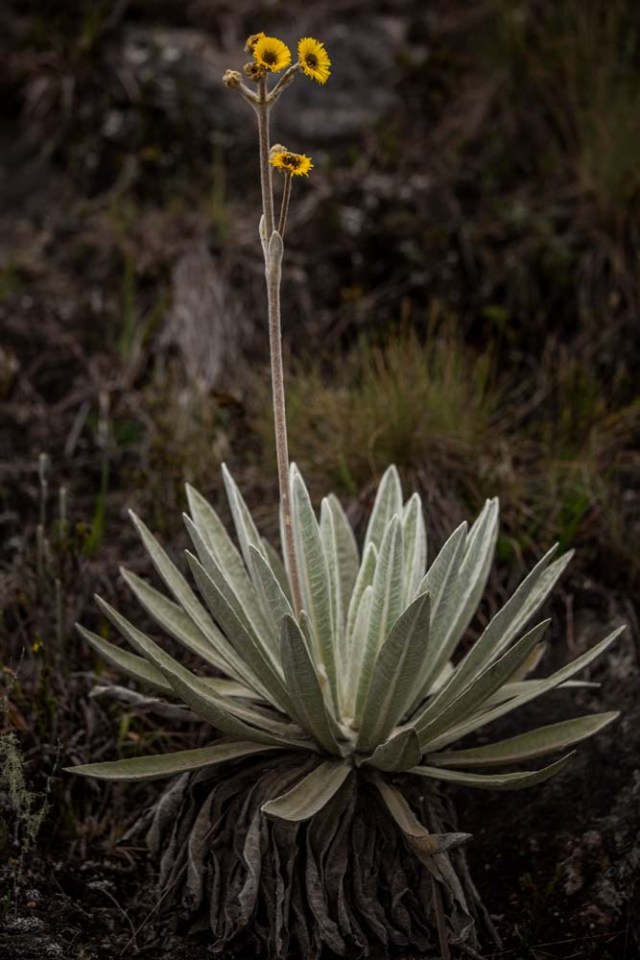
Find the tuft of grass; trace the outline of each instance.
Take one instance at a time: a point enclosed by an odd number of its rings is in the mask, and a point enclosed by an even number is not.
[[[442,326],[423,341],[412,331],[377,345],[363,341],[337,365],[334,381],[328,381],[317,364],[303,364],[293,371],[287,383],[287,409],[291,454],[305,472],[325,477],[327,485],[355,495],[381,473],[389,462],[409,471],[428,462],[431,472],[470,478],[477,476],[484,461],[500,399],[489,353],[479,354],[463,344],[452,327]],[[261,402],[255,425],[267,448],[271,444],[272,430],[269,406]]]
[[[640,433],[640,400],[616,404],[614,385],[608,382],[581,357],[576,357],[556,346],[546,352],[539,369],[539,391],[543,398],[536,410],[516,426],[510,426],[506,440],[513,452],[511,470],[503,476],[502,493],[514,513],[513,529],[521,528],[525,546],[550,539],[559,540],[562,550],[578,544],[582,547],[590,545],[605,563],[613,561],[635,581],[640,577],[640,563],[631,545],[638,535],[630,535],[634,528],[640,529],[640,514],[634,493],[640,480],[640,457],[637,451],[637,438]],[[588,562],[593,566],[597,558],[592,555]]]
[[[602,214],[616,226],[621,226],[629,215],[637,214],[640,204],[640,139],[638,135],[638,118],[640,114],[640,78],[635,67],[633,74],[617,79],[601,79],[593,93],[593,100],[578,113],[578,170],[581,183],[595,195]]]
[[[483,54],[498,73],[516,114],[522,114],[523,124],[517,128],[529,145],[527,164],[533,163],[541,176],[562,171],[576,182],[578,189],[593,197],[604,221],[619,228],[640,209],[640,139],[637,134],[637,121],[640,110],[640,75],[636,66],[640,52],[640,9],[634,0],[565,0],[558,4],[527,0],[514,4],[507,0],[497,0]]]
[[[616,401],[616,387],[583,359],[552,343],[526,377],[500,378],[494,349],[480,353],[462,342],[451,324],[430,332],[425,344],[412,332],[374,346],[364,342],[326,371],[316,362],[299,363],[288,376],[288,414],[291,458],[299,464],[316,495],[334,489],[355,499],[364,495],[389,461],[397,463],[410,485],[454,520],[478,508],[485,496],[499,493],[504,517],[504,536],[499,549],[504,560],[519,562],[540,544],[558,541],[563,550],[579,544],[584,561],[594,568],[612,562],[634,582],[640,579],[640,562],[630,546],[629,530],[640,529],[640,509],[632,494],[640,481],[640,458],[636,451],[640,425],[640,401]],[[270,406],[261,390],[253,424],[269,460],[274,460]]]
[[[13,733],[7,733],[0,736],[0,785],[6,792],[10,807],[16,819],[16,827],[14,831],[14,840],[20,851],[19,863],[22,864],[22,859],[34,845],[49,808],[46,792],[41,794],[30,791],[27,785],[25,774],[25,762],[19,747],[17,736]],[[8,837],[9,831],[5,824],[4,834]]]

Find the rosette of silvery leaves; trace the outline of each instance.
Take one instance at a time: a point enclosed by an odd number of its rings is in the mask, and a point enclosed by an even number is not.
[[[423,507],[417,493],[404,503],[398,471],[389,467],[380,484],[360,551],[344,509],[333,495],[323,499],[318,518],[299,470],[291,466],[289,493],[303,609],[294,608],[288,573],[279,556],[261,536],[232,477],[223,469],[238,548],[209,502],[188,486],[189,512],[184,519],[194,548],[185,553],[196,591],[139,518],[132,518],[169,596],[124,569],[121,574],[158,629],[198,657],[202,667],[195,673],[99,597],[99,607],[136,653],[132,653],[79,626],[80,632],[103,658],[140,683],[183,705],[212,728],[212,743],[199,749],[77,766],[73,772],[111,780],[149,780],[197,771],[267,753],[288,756],[282,790],[272,776],[269,796],[260,801],[261,816],[297,823],[314,818],[343,791],[361,781],[373,789],[419,857],[434,864],[434,876],[442,881],[443,853],[468,835],[434,834],[418,819],[400,785],[413,777],[494,790],[518,789],[540,783],[565,768],[573,745],[599,731],[618,715],[610,712],[578,717],[477,747],[457,742],[554,688],[581,685],[573,678],[616,640],[620,627],[581,656],[544,678],[527,679],[542,657],[548,621],[535,617],[569,562],[570,553],[558,558],[554,547],[542,557],[461,658],[455,653],[479,605],[493,560],[498,532],[498,501],[489,499],[473,524],[461,523],[429,564]],[[539,766],[540,758],[559,753],[560,758]]]

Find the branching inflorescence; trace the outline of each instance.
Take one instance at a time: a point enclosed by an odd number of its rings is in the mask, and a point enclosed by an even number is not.
[[[312,170],[311,158],[270,142],[269,113],[298,73],[325,84],[331,63],[323,45],[308,36],[299,42],[296,63],[283,41],[258,33],[248,39],[246,49],[253,55],[243,74],[229,70],[223,79],[254,109],[258,122],[263,210],[260,227],[266,277],[279,483],[283,560],[261,536],[228,470],[222,469],[238,545],[233,542],[210,503],[188,486],[189,513],[184,519],[194,548],[185,552],[195,591],[140,519],[132,518],[169,597],[126,569],[121,573],[138,601],[160,629],[202,660],[204,670],[194,673],[99,597],[100,610],[136,651],[132,653],[79,626],[80,632],[105,660],[162,695],[177,699],[224,737],[200,749],[75,767],[74,772],[112,780],[145,780],[183,774],[200,784],[205,770],[216,788],[247,762],[264,761],[256,818],[299,825],[334,810],[339,819],[356,817],[352,799],[358,789],[373,795],[430,876],[434,891],[430,917],[437,927],[444,956],[448,939],[469,937],[470,924],[443,923],[441,892],[451,914],[458,910],[468,919],[470,909],[449,857],[469,835],[431,830],[417,816],[404,785],[414,778],[424,785],[446,783],[496,790],[516,789],[542,782],[565,768],[573,746],[614,720],[615,712],[584,716],[480,746],[456,743],[554,688],[582,685],[573,678],[616,640],[618,629],[580,657],[545,678],[528,678],[543,656],[548,619],[530,625],[571,559],[548,550],[463,656],[456,652],[482,597],[493,560],[498,532],[498,502],[489,500],[471,527],[461,523],[429,564],[423,507],[417,493],[404,501],[398,472],[392,465],[382,478],[361,548],[339,500],[328,495],[316,516],[302,476],[288,456],[281,343],[280,288],[284,235],[293,179]],[[352,945],[386,941],[380,929],[369,929],[342,889],[335,936],[318,919],[313,950],[298,933],[298,950],[311,955],[321,943]],[[247,910],[233,930],[255,921],[262,874],[256,866],[283,837],[271,831],[259,852],[243,853],[251,879]],[[276,225],[272,169],[284,174],[281,207]],[[278,927],[269,951],[278,957],[287,953]],[[295,831],[296,857],[309,856],[310,832],[303,844]],[[200,807],[196,810],[193,829],[203,845]],[[540,767],[534,761],[560,751],[560,758]],[[211,906],[211,926],[219,932],[216,910]],[[268,80],[271,73],[282,73],[270,90]],[[364,870],[357,855],[353,870]],[[278,922],[287,927],[286,909]]]

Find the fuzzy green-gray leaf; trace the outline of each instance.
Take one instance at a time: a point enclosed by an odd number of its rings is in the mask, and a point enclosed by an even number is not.
[[[96,634],[86,629],[81,624],[76,624],[76,628],[81,635],[100,655],[106,661],[134,679],[165,693],[173,694],[173,689],[164,676],[162,672],[157,669],[144,658],[131,653],[108,642]]]
[[[545,726],[505,740],[466,750],[448,751],[428,756],[429,765],[465,768],[507,765],[538,758],[554,751],[568,748],[597,733],[619,716],[619,712],[608,712],[576,718]]]
[[[339,568],[337,540],[334,519],[327,498],[323,498],[321,503],[320,522],[319,526],[329,580],[333,624],[334,650],[333,658],[337,671],[343,671],[346,661],[342,657],[346,644],[342,642],[344,635],[342,628],[342,587]]]
[[[287,688],[291,698],[294,717],[327,752],[339,755],[341,751],[338,745],[338,728],[328,708],[317,669],[309,654],[303,634],[297,622],[291,616],[285,616],[282,622],[282,661]],[[324,683],[327,697],[329,697],[328,682],[325,676]]]
[[[554,776],[565,768],[574,754],[571,753],[552,764],[537,771],[523,771],[515,773],[495,774],[479,774],[443,768],[426,766],[419,766],[411,769],[409,773],[450,783],[481,789],[496,790],[500,791],[505,790],[523,789],[543,782]]]
[[[321,810],[334,796],[349,776],[352,768],[347,763],[325,761],[312,771],[297,784],[284,794],[264,804],[261,809],[265,814],[292,822],[297,822],[309,819]]]
[[[381,647],[401,612],[402,602],[403,552],[402,533],[399,515],[394,514],[385,533],[377,563],[372,588],[371,610],[366,640],[359,661],[358,689],[356,698],[355,717],[359,727],[363,715],[375,662]]]
[[[216,581],[229,603],[235,604],[238,611],[255,632],[276,643],[277,631],[262,600],[261,594],[255,590],[253,572],[250,564],[251,579],[242,564],[225,565],[228,561],[224,554],[220,555],[210,547],[205,535],[188,514],[182,515],[193,544],[202,564],[214,581]],[[236,561],[241,560],[236,552]],[[250,544],[249,551],[254,548]]]
[[[420,594],[427,593],[431,596],[431,634],[437,637],[442,635],[452,616],[452,603],[454,598],[457,580],[464,553],[464,547],[467,530],[467,525],[464,521],[449,537],[427,571],[418,588]],[[418,702],[425,696],[439,672],[436,668],[435,660],[438,651],[430,645],[421,672],[414,703]]]
[[[280,667],[275,665],[267,649],[245,620],[241,619],[234,604],[229,603],[217,584],[211,578],[197,558],[187,550],[186,556],[199,588],[213,614],[222,627],[241,659],[248,667],[255,678],[252,685],[257,686],[277,707],[286,708],[290,703],[280,672]]]
[[[273,546],[264,538],[262,538],[263,555],[269,564],[282,590],[288,601],[292,604],[291,588],[285,566],[280,556]]]
[[[390,522],[393,516],[401,517],[402,509],[402,492],[400,478],[396,467],[392,465],[385,472],[379,485],[367,528],[364,543],[364,550],[372,542],[379,550]]]
[[[443,748],[517,708],[553,689],[562,685],[576,673],[587,666],[609,647],[625,629],[623,625],[610,634],[588,651],[550,676],[540,680],[527,682],[525,690],[522,694],[472,716],[467,720],[455,725],[429,743],[429,749],[433,751]]]
[[[260,615],[256,607],[253,587],[243,560],[228,534],[222,522],[216,512],[206,499],[187,483],[186,489],[192,520],[218,564],[240,602],[247,611],[253,611],[256,619]]]
[[[367,588],[372,585],[378,558],[378,551],[374,544],[370,543],[365,550],[350,600],[347,618],[346,638],[349,657],[352,657],[353,636],[356,620],[360,607],[362,596]]]
[[[202,567],[214,583],[227,604],[233,609],[237,617],[245,626],[250,631],[257,635],[261,628],[259,617],[257,623],[251,619],[250,612],[241,601],[234,588],[228,580],[226,575],[217,559],[209,549],[197,528],[189,516],[184,513],[183,518]],[[254,588],[251,606],[255,609],[255,590]]]
[[[382,771],[405,771],[419,764],[421,757],[421,752],[418,735],[412,727],[404,727],[392,735],[388,740],[377,747],[370,757],[356,761],[358,766],[370,766]]]
[[[357,749],[362,752],[368,752],[375,749],[377,745],[383,743],[406,712],[407,704],[412,702],[416,684],[428,644],[430,616],[430,597],[426,593],[414,600],[395,622],[376,659],[361,719]]]
[[[464,674],[469,675],[487,662],[498,657],[542,605],[571,560],[574,551],[568,552],[553,563],[551,561],[557,550],[556,544],[541,559],[522,582],[506,603],[496,613],[461,665]]]
[[[154,588],[144,580],[124,568],[120,568],[121,575],[141,605],[154,620],[176,640],[211,665],[225,672],[231,672],[237,675],[237,663],[232,650],[223,635],[217,630],[209,632],[209,637],[202,631],[180,605],[176,604]],[[215,646],[213,641],[215,635]]]
[[[335,642],[330,580],[319,526],[304,481],[293,463],[291,469],[291,490],[293,526],[298,562],[298,569],[304,609],[309,619],[313,642],[313,657],[318,667],[323,666],[327,674],[333,699],[337,702],[335,660]]]
[[[427,553],[426,544],[426,531],[422,507],[422,502],[418,494],[414,493],[403,509],[402,522],[404,554],[404,577],[405,581],[404,596],[404,602],[406,606],[416,597],[421,582],[425,574]]]
[[[464,720],[492,694],[511,679],[513,675],[527,659],[551,621],[544,621],[530,631],[497,661],[489,667],[478,677],[455,699],[442,709],[437,705],[438,697],[421,712],[412,722],[419,734],[421,745],[424,750],[428,743],[453,725]]]
[[[364,648],[368,634],[373,595],[373,587],[370,583],[365,589],[360,598],[350,639],[350,645],[348,663],[346,675],[340,678],[340,694],[342,713],[353,720],[355,714],[355,702],[358,689],[360,658],[360,651]],[[371,550],[375,550],[372,544]]]
[[[231,760],[279,748],[275,746],[264,745],[248,741],[232,741],[213,744],[207,747],[160,755],[145,756],[114,761],[94,763],[67,768],[67,772],[113,781],[148,781],[172,776],[222,763]]]
[[[282,618],[286,615],[293,615],[293,610],[290,602],[282,589],[277,577],[273,570],[272,566],[265,557],[252,546],[249,547],[258,587],[270,612],[271,617],[277,629],[279,638]]]
[[[105,614],[131,644],[163,674],[176,693],[194,712],[219,730],[231,736],[268,744],[287,744],[288,736],[267,732],[265,720],[249,708],[225,698],[163,651],[156,643],[135,627],[100,597],[96,597],[96,601]],[[257,724],[256,728],[247,724],[246,719]]]
[[[224,649],[225,639],[211,619],[184,577],[170,559],[165,551],[143,522],[130,510],[130,516],[156,569],[179,604],[216,649]]]
[[[263,552],[262,540],[253,520],[250,512],[239,490],[225,464],[222,467],[223,478],[244,562],[248,569],[250,564],[249,546],[253,545],[259,552]]]
[[[498,518],[499,512],[497,498],[488,501],[470,530],[466,539],[463,558],[454,585],[450,607],[448,611],[448,624],[441,620],[435,628],[438,632],[433,638],[433,647],[437,649],[433,670],[434,676],[438,674],[455,649],[474,614],[484,591],[493,560],[498,531]]]
[[[341,588],[340,592],[342,604],[341,615],[343,630],[346,623],[349,603],[359,570],[359,553],[355,537],[350,523],[340,502],[335,495],[331,494],[327,498],[333,517],[336,538],[338,566]]]

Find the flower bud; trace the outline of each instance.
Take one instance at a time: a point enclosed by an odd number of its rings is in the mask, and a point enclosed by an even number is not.
[[[232,89],[237,89],[240,85],[242,80],[241,75],[238,71],[228,69],[224,74],[222,79],[224,84],[228,87]]]
[[[264,32],[259,32],[248,37],[244,47],[245,51],[249,53],[253,53],[255,47],[258,41],[265,37]]]
[[[250,61],[244,65],[243,70],[248,79],[254,82],[258,82],[265,72],[263,68],[254,61]]]

